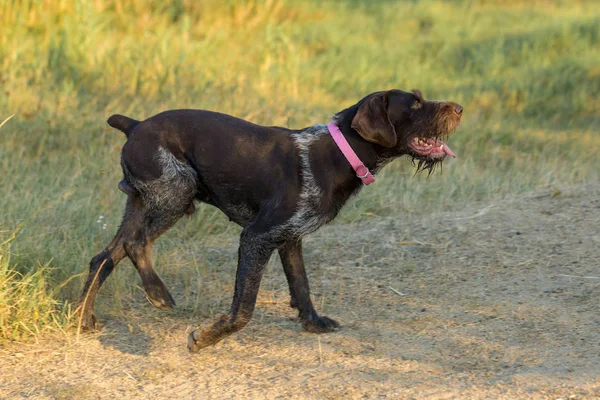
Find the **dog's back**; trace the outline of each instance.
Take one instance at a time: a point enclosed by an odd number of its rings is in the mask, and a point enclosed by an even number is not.
[[[265,199],[270,199],[275,191],[285,193],[286,199],[277,200],[295,202],[301,188],[300,176],[301,160],[295,138],[297,132],[279,127],[265,127],[224,114],[202,110],[181,109],[162,112],[141,122],[121,115],[113,115],[108,121],[110,125],[126,133],[127,140],[122,149],[122,165],[125,177],[119,188],[128,194],[143,194],[155,204],[173,204],[174,196],[187,198],[192,191],[196,192],[195,199],[217,206],[232,220],[243,226],[253,220]],[[193,211],[193,198],[189,207]]]

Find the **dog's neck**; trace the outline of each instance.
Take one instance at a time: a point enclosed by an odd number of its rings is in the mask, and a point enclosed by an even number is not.
[[[389,149],[379,145],[371,143],[367,141],[359,135],[357,131],[351,127],[352,120],[356,111],[349,109],[335,115],[333,121],[338,127],[354,151],[363,163],[373,174],[377,173],[380,169],[393,159],[403,155],[396,149]]]
[[[335,216],[351,196],[357,193],[365,186],[330,134],[326,125],[316,125],[300,131],[295,139],[311,143],[307,146],[310,148],[308,164],[311,168],[311,173],[316,182],[325,194],[326,202],[331,201],[324,208],[329,210]],[[342,133],[356,154],[366,167],[375,175],[385,164],[399,155],[395,155],[388,149],[368,142],[364,139],[342,119],[336,121]]]

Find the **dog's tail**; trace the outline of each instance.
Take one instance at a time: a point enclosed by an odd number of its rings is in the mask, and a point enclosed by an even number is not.
[[[122,115],[116,114],[110,117],[107,122],[110,126],[124,132],[127,137],[131,132],[131,131],[141,122]]]

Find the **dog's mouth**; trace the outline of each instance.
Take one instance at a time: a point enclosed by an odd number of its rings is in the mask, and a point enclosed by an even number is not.
[[[407,144],[417,158],[424,159],[430,161],[441,161],[448,155],[456,159],[456,156],[449,146],[442,141],[436,138],[431,138],[415,137]]]

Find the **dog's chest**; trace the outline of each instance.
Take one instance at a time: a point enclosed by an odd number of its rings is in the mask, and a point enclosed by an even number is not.
[[[317,208],[309,206],[303,205],[296,212],[282,227],[283,233],[290,236],[297,237],[301,237],[312,233],[333,219],[333,217],[328,214],[323,212]]]
[[[325,125],[316,125],[300,133],[293,136],[300,160],[301,170],[301,188],[296,210],[292,216],[281,228],[287,233],[296,237],[300,237],[311,233],[330,221],[334,218],[337,212],[332,212],[326,207],[324,202],[325,194],[323,190],[318,183],[312,169],[310,159],[311,149],[318,140],[324,135],[329,134]]]

